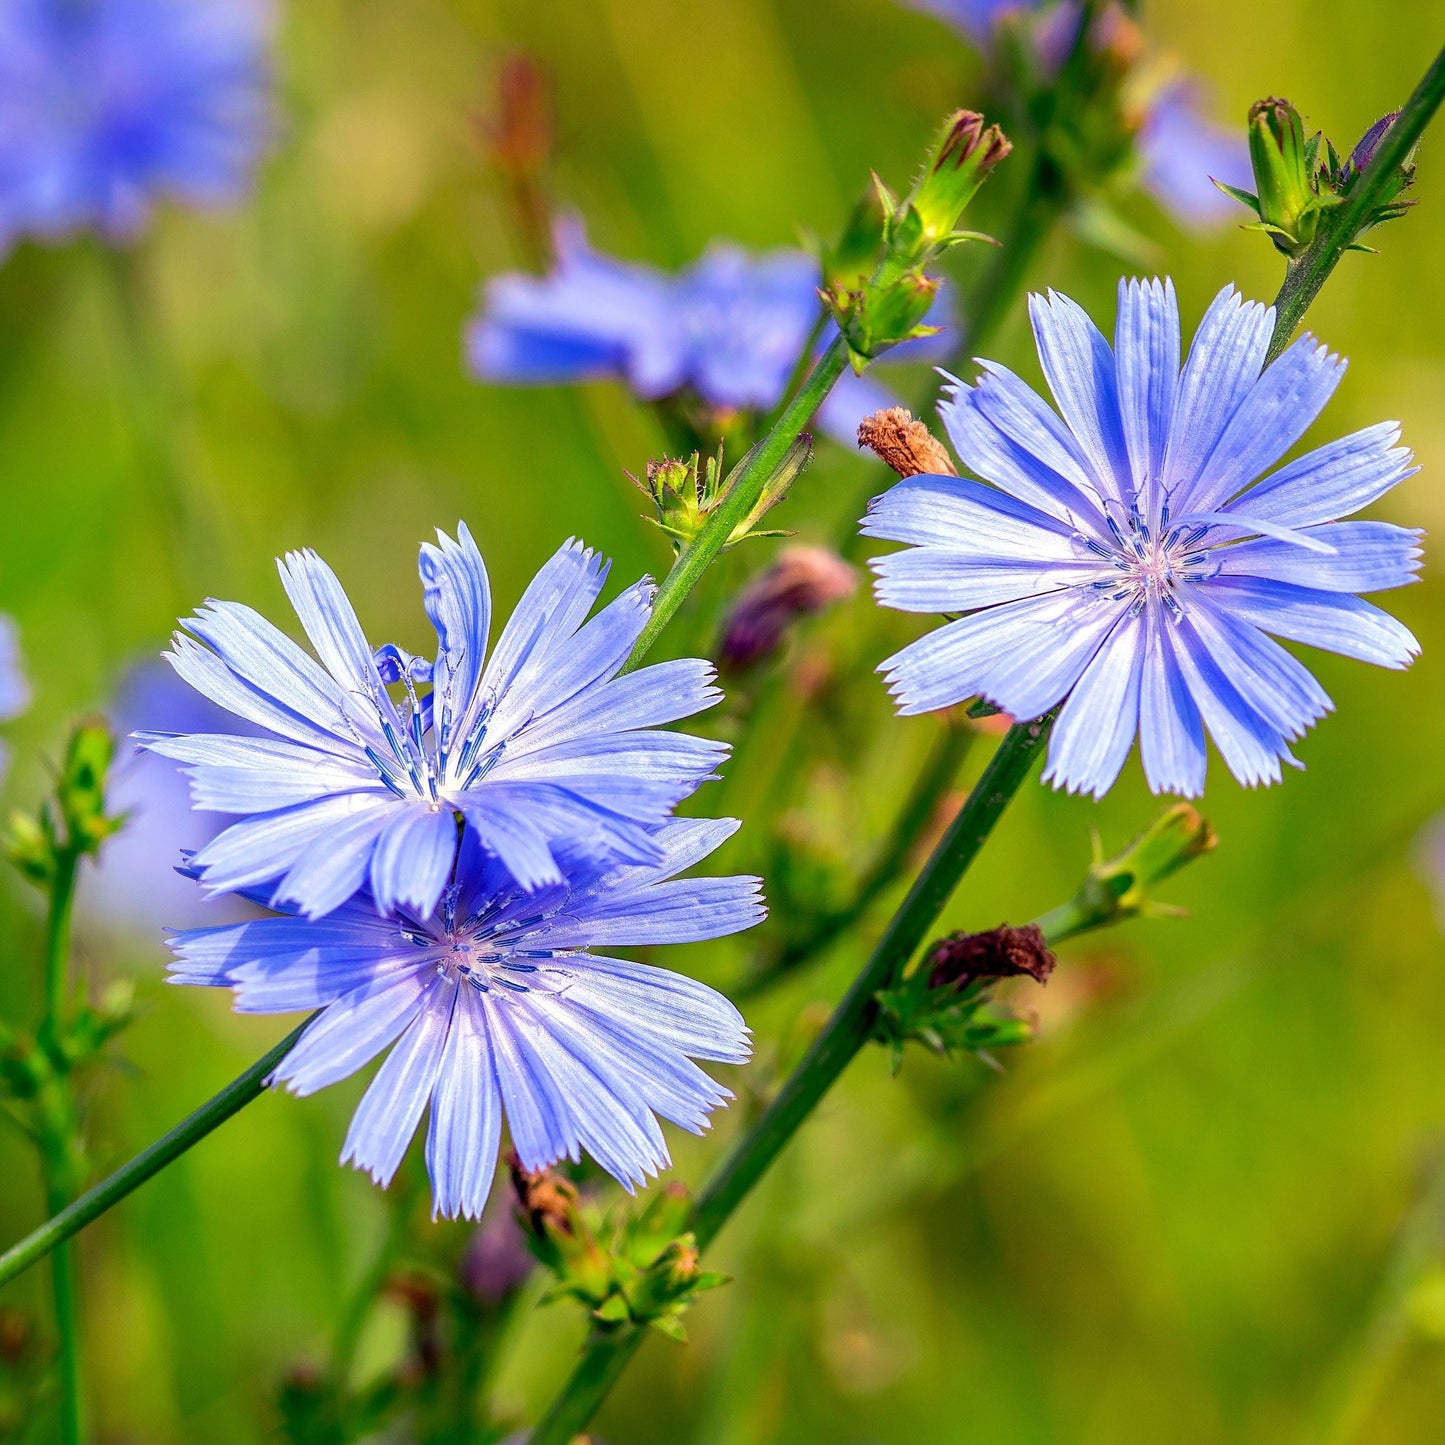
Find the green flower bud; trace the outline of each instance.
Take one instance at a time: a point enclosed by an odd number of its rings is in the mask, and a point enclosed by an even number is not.
[[[1293,257],[1308,247],[1315,238],[1321,212],[1340,202],[1332,188],[1321,192],[1320,136],[1306,140],[1301,115],[1288,101],[1270,98],[1257,102],[1249,111],[1249,145],[1257,191],[1252,203],[1259,217],[1258,229],[1266,231],[1282,254]]]
[[[989,125],[980,113],[960,110],[948,119],[905,208],[916,214],[921,245],[931,251],[941,248],[955,235],[962,214],[994,166],[1009,155],[1013,146],[997,125]]]

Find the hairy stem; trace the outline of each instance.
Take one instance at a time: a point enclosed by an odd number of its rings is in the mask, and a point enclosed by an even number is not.
[[[1275,303],[1276,320],[1265,363],[1273,362],[1284,350],[1301,319],[1343,255],[1358,236],[1359,231],[1434,116],[1445,96],[1445,49],[1441,50],[1380,142],[1373,157],[1343,203],[1325,212],[1315,241],[1302,255],[1290,262]]]
[[[761,495],[767,483],[848,364],[847,344],[839,335],[826,350],[768,435],[743,459],[724,496],[695,537],[680,553],[658,589],[649,622],[642,632],[627,665],[629,670],[638,666],[680,606],[725,545],[738,524],[744,520]]]
[[[1052,727],[1053,716],[1015,725],[1004,739],[975,788],[937,846],[827,1025],[759,1120],[750,1129],[699,1195],[689,1224],[701,1249],[713,1240],[872,1034],[876,1015],[876,995],[902,973],[1041,753]],[[564,1445],[587,1424],[641,1342],[642,1329],[593,1335],[565,1388],[530,1438],[530,1445]]]

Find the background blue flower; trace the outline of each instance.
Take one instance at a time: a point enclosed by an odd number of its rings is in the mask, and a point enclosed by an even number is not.
[[[276,1070],[276,1079],[303,1096],[347,1077],[391,1046],[354,1115],[341,1158],[389,1184],[429,1103],[427,1158],[437,1215],[479,1217],[490,1193],[504,1118],[523,1168],[534,1171],[585,1151],[630,1190],[669,1164],[668,1149],[654,1113],[698,1134],[729,1094],[691,1061],[744,1062],[750,1055],[748,1031],[736,1009],[717,991],[676,973],[607,956],[616,947],[701,941],[742,931],[764,917],[758,878],[678,878],[736,831],[734,820],[675,820],[656,831],[660,862],[647,866],[604,864],[572,848],[559,848],[565,879],[537,891],[520,888],[468,830],[459,853],[456,879],[435,914],[383,913],[365,891],[323,921],[282,916],[177,934],[172,982],[233,988],[240,1012],[325,1011]]]
[[[864,533],[913,545],[875,561],[879,601],[908,611],[965,613],[883,663],[901,713],[924,712],[980,695],[1020,718],[1035,717],[1067,698],[1051,740],[1046,780],[1100,796],[1114,783],[1137,734],[1152,789],[1195,796],[1204,788],[1206,728],[1235,776],[1245,784],[1277,781],[1294,741],[1333,705],[1309,672],[1265,632],[1394,668],[1405,667],[1419,650],[1408,628],[1355,595],[1413,582],[1419,562],[1418,532],[1383,522],[1341,522],[1414,472],[1394,422],[1374,426],[1307,453],[1264,478],[1318,416],[1343,374],[1345,364],[1306,334],[1264,369],[1275,313],[1226,287],[1209,307],[1180,372],[1180,327],[1172,282],[1121,282],[1114,349],[1078,305],[1054,293],[1029,298],[1038,355],[1062,420],[1010,370],[988,361],[977,385],[958,383],[940,411],[961,462],[983,480],[925,475],[906,479],[869,505]]]
[[[0,252],[26,234],[52,240],[88,228],[116,242],[140,232],[156,200],[165,196],[195,205],[213,205],[238,199],[269,133],[269,7],[260,0],[0,0]]]
[[[8,616],[0,613],[0,721],[6,721],[23,712],[30,700],[29,685],[24,672],[17,631],[13,622]],[[0,741],[0,778],[4,774],[8,761],[8,748]]]
[[[467,329],[467,355],[473,372],[483,380],[504,383],[565,383],[607,378],[623,379],[642,399],[658,400],[690,388],[709,406],[724,412],[771,408],[782,396],[798,356],[821,314],[819,264],[805,252],[788,250],[754,253],[727,242],[714,242],[688,270],[675,274],[602,256],[590,247],[579,222],[570,218],[557,226],[555,265],[545,278],[509,272],[486,283],[481,309]],[[854,446],[858,422],[895,399],[869,375],[859,379],[849,372],[819,410],[819,425],[838,441]],[[887,354],[893,360],[942,359],[950,342],[942,329],[939,335],[908,343]],[[951,317],[947,292],[940,292],[927,323],[945,329]]]

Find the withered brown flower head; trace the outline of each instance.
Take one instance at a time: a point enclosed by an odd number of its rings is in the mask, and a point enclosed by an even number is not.
[[[925,423],[914,418],[905,407],[893,407],[873,413],[859,425],[857,436],[858,445],[872,450],[902,478],[923,474],[952,476],[958,474],[948,451],[930,432]]]
[[[1018,928],[1002,925],[995,929],[978,933],[957,932],[935,943],[924,961],[931,987],[955,986],[961,989],[979,980],[1026,975],[1043,985],[1055,967],[1056,959],[1047,946],[1042,932],[1037,925],[1028,924]]]

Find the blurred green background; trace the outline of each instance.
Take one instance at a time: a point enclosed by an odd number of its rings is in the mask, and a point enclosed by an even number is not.
[[[1309,769],[1266,793],[1243,793],[1214,759],[1205,805],[1222,845],[1166,889],[1191,917],[1142,923],[1072,946],[1038,1008],[1040,1041],[1005,1058],[1003,1076],[914,1054],[895,1080],[881,1050],[863,1057],[720,1242],[715,1259],[737,1279],[693,1311],[689,1346],[652,1341],[597,1422],[614,1444],[1053,1442],[1435,1442],[1445,1437],[1445,950],[1417,860],[1419,831],[1445,806],[1445,588],[1430,576],[1388,602],[1420,636],[1425,654],[1404,676],[1311,656],[1338,709],[1297,750]],[[676,267],[719,234],[760,247],[836,230],[871,170],[903,183],[944,110],[979,98],[979,60],[941,25],[883,0],[310,1],[281,7],[281,131],[252,205],[220,218],[166,211],[144,245],[119,261],[90,245],[18,249],[0,271],[0,606],[18,619],[37,698],[14,725],[7,803],[32,805],[69,719],[105,703],[127,663],[158,651],[176,618],[211,593],[287,616],[272,557],[313,545],[338,569],[372,636],[423,650],[415,547],[436,526],[469,520],[505,606],[569,533],[615,557],[614,588],[668,560],[627,479],[663,446],[655,422],[617,387],[512,392],[475,385],[460,368],[460,330],[482,278],[523,260],[474,133],[504,55],[526,50],[553,74],[559,135],[553,197],[582,211],[600,248]],[[274,1437],[276,1385],[299,1362],[325,1359],[338,1310],[375,1249],[387,1211],[369,1180],[334,1163],[360,1081],[306,1101],[266,1097],[87,1233],[82,1245],[92,1398],[104,1441],[225,1444]],[[1406,94],[1443,37],[1437,0],[1168,3],[1148,6],[1150,36],[1207,81],[1218,117],[1239,119],[1257,96],[1283,94],[1346,145]],[[1353,362],[1313,441],[1394,416],[1423,467],[1378,513],[1426,529],[1445,519],[1445,141],[1421,148],[1417,211],[1380,234],[1381,257],[1347,257],[1308,324]],[[107,1168],[156,1136],[280,1037],[285,1021],[233,1017],[224,998],[167,990],[158,936],[116,937],[91,915],[78,954],[91,978],[134,977],[146,1013],[86,1092],[97,1162]],[[917,627],[858,598],[789,656],[860,672],[845,703],[805,714],[812,768],[781,827],[845,856],[866,851],[934,737],[933,720],[892,721],[868,667]],[[1090,828],[1118,848],[1155,810],[1134,762],[1102,806],[1029,787],[947,913],[950,927],[1024,920],[1069,895],[1088,859]],[[677,1174],[699,1181],[780,1059],[790,1058],[858,964],[860,938],[749,1008],[760,1058],[728,1080],[742,1098],[708,1141],[676,1140]],[[1191,238],[1140,199],[1128,211],[1179,285],[1187,329],[1226,281],[1268,300],[1281,268],[1260,236]],[[495,1368],[501,1416],[534,1419],[570,1365],[582,1321],[557,1306],[519,1311]],[[886,480],[881,467],[826,442],[778,522],[823,542]],[[37,1006],[37,901],[10,877],[0,887],[0,1014],[20,1022]],[[1070,292],[1109,325],[1119,262],[1060,236],[1038,261],[1031,281]],[[34,1158],[10,1130],[0,1134],[0,1241],[20,1237],[43,1213]],[[725,599],[777,544],[757,543],[722,568],[670,636],[675,649],[708,645]],[[666,959],[724,986],[748,967],[746,940]],[[381,1371],[401,1347],[401,1315],[386,1305],[367,1326],[358,1371]],[[0,1294],[48,1330],[48,1285],[40,1267]],[[1039,374],[1017,309],[992,350],[1030,378]],[[449,1260],[467,1231],[417,1225],[412,1248]],[[715,803],[747,811],[770,787],[753,771]],[[772,844],[745,829],[728,862],[764,868]],[[931,407],[930,374],[917,369],[902,388]],[[713,725],[736,729],[746,697]]]

